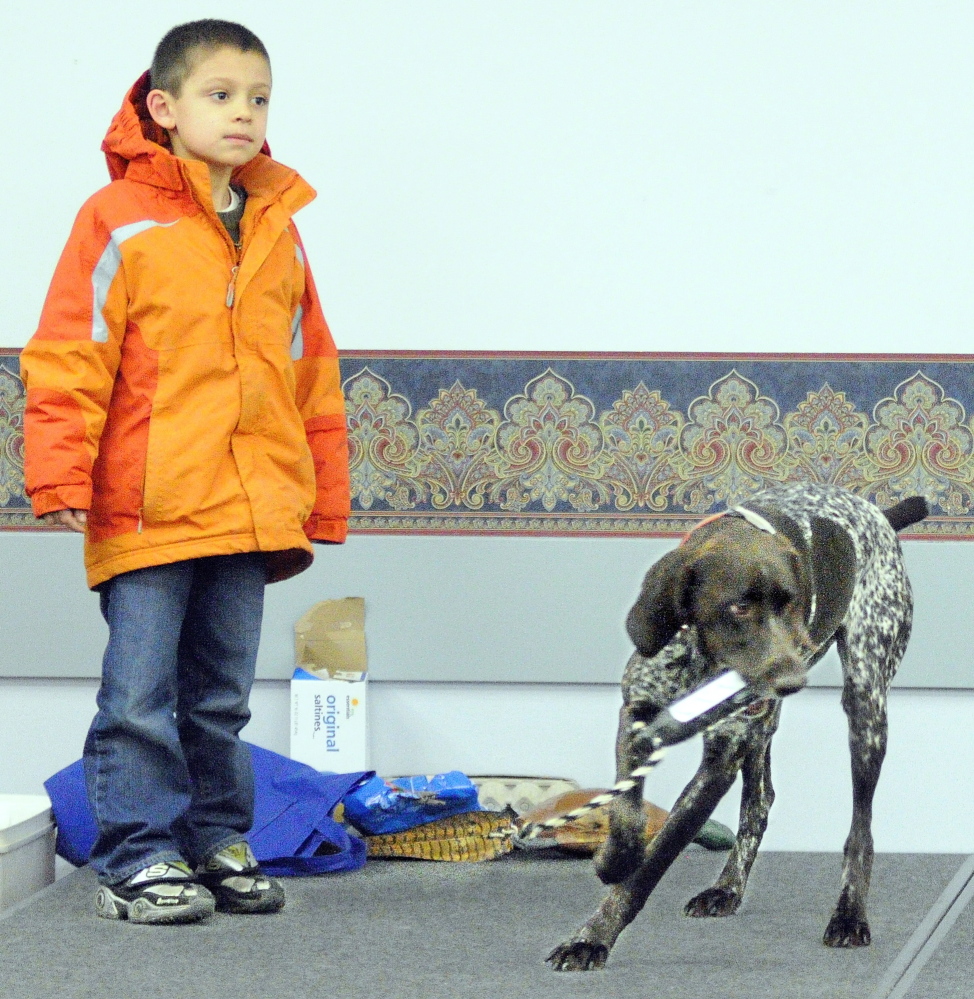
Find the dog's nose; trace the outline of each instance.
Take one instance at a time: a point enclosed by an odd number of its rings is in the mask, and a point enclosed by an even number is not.
[[[797,692],[805,687],[807,683],[807,670],[803,662],[797,659],[787,658],[773,663],[765,674],[765,678],[778,696],[783,697]]]

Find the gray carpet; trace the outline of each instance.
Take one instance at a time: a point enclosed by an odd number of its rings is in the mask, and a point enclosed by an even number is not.
[[[955,923],[952,931],[913,983],[906,995],[911,999],[966,999],[974,994],[974,913],[969,908],[964,916]]]
[[[958,914],[955,909],[946,913],[937,936],[943,937],[938,941],[935,936],[930,955],[923,955],[926,959],[924,964],[903,994],[903,999],[966,999],[974,994],[974,908],[967,897],[960,901],[964,906]]]
[[[680,914],[683,902],[715,877],[725,856],[692,850],[679,858],[636,922],[622,935],[604,971],[581,974],[553,973],[542,961],[551,948],[585,920],[605,893],[587,861],[519,853],[485,865],[374,861],[354,874],[287,880],[288,906],[277,916],[215,916],[201,925],[174,927],[143,927],[97,919],[90,908],[95,882],[90,870],[75,871],[0,921],[0,994],[5,999],[69,999],[141,996],[220,999],[325,999],[461,997],[644,999],[792,999],[851,999],[870,994],[965,860],[955,855],[881,855],[876,858],[871,905],[873,947],[851,951],[831,951],[819,943],[837,894],[841,858],[836,854],[764,853],[757,860],[745,904],[735,918],[691,921]],[[944,973],[963,974],[951,948],[943,949]],[[911,991],[910,997],[970,995],[964,993]],[[974,924],[968,919],[958,958],[969,943]]]

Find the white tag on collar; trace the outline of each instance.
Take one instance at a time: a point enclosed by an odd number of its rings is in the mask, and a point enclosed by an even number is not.
[[[767,533],[774,535],[778,533],[773,525],[760,515],[742,506],[729,507],[730,511],[740,516],[752,525]]]

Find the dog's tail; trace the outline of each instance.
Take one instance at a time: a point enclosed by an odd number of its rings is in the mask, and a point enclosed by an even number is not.
[[[930,514],[929,506],[925,498],[921,496],[912,496],[903,500],[892,507],[882,511],[895,531],[899,531],[908,526],[923,520]]]

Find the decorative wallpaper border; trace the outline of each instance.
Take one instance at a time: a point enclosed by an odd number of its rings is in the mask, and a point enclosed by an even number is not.
[[[341,357],[349,429],[353,500],[352,530],[358,533],[679,536],[705,515],[777,481],[812,480],[839,484],[885,507],[910,494],[925,494],[934,514],[907,536],[974,540],[974,394],[974,355],[883,355],[536,353],[347,351]],[[38,530],[23,492],[23,386],[19,378],[19,350],[0,350],[0,530]]]

